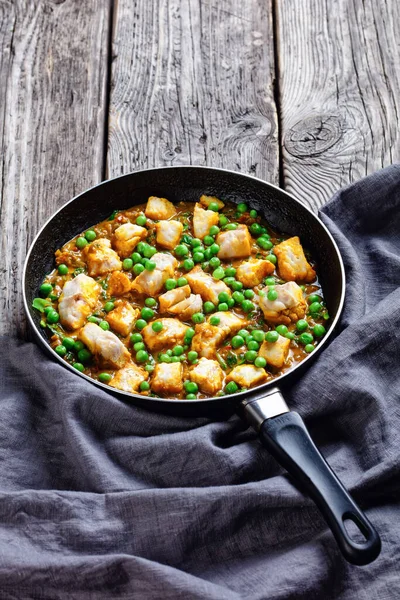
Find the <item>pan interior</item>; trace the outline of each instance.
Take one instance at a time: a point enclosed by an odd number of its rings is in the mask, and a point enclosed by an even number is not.
[[[186,201],[196,202],[202,194],[212,195],[234,203],[245,202],[260,213],[274,229],[290,235],[298,235],[306,248],[310,250],[317,263],[317,267],[329,313],[334,318],[341,309],[344,284],[343,269],[339,253],[330,235],[324,226],[304,205],[282,190],[260,180],[234,172],[202,167],[170,167],[135,172],[100,184],[79,195],[61,208],[44,226],[34,242],[28,255],[25,267],[24,282],[25,303],[31,320],[42,339],[47,341],[46,335],[39,325],[40,317],[31,305],[45,274],[54,268],[54,252],[67,241],[108,216],[116,209],[123,209],[146,202],[150,195],[165,197],[173,202]]]

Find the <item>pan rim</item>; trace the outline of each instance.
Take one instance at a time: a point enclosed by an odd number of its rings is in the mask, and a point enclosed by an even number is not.
[[[209,404],[219,402],[224,398],[241,401],[248,395],[250,390],[239,392],[225,396],[215,396],[211,398],[194,400],[183,400],[172,398],[151,397],[115,389],[92,378],[85,374],[78,371],[60,357],[42,337],[30,313],[30,308],[27,301],[26,278],[29,260],[36,243],[43,231],[59,213],[69,205],[75,202],[83,195],[101,186],[106,185],[114,181],[137,174],[155,171],[195,169],[223,173],[254,181],[273,189],[286,196],[299,205],[315,219],[328,236],[338,259],[342,281],[342,286],[338,309],[331,323],[329,331],[313,352],[305,358],[292,369],[269,382],[250,389],[266,392],[273,387],[279,387],[279,383],[287,378],[300,368],[304,368],[308,361],[313,361],[320,353],[332,335],[338,323],[342,313],[344,304],[346,287],[346,278],[343,260],[339,249],[332,235],[320,218],[307,206],[300,200],[285,190],[276,185],[254,176],[224,168],[197,165],[161,166],[132,171],[113,178],[104,180],[84,190],[66,202],[49,217],[41,227],[31,243],[26,256],[22,273],[22,288],[24,309],[29,323],[37,338],[45,349],[62,365],[73,373],[108,392],[115,393],[129,399],[139,399],[143,402],[158,404],[162,403],[168,406],[178,406],[182,407],[190,404],[194,409],[200,406],[205,408]]]

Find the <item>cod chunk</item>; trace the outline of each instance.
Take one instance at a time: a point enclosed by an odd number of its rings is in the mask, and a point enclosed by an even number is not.
[[[214,358],[217,349],[228,336],[236,333],[239,329],[244,328],[247,324],[247,320],[240,318],[233,314],[228,312],[223,311],[215,313],[211,316],[216,316],[220,318],[220,322],[218,326],[212,326],[209,322],[195,325],[195,335],[192,340],[192,349],[196,351],[201,356],[207,358]]]
[[[299,281],[311,282],[315,280],[316,274],[314,270],[310,265],[305,257],[303,249],[298,236],[294,236],[275,246],[274,252],[278,260],[278,270],[281,278],[287,281]]]
[[[202,195],[200,198],[200,204],[201,204],[207,208],[213,202],[218,204],[218,208],[219,210],[225,206],[224,202],[217,198],[212,196]]]
[[[155,253],[152,259],[156,264],[155,270],[151,271],[146,270],[136,277],[132,284],[132,288],[131,289],[148,296],[153,297],[160,292],[166,280],[173,276],[176,267],[178,262],[172,255],[160,253]]]
[[[183,320],[187,320],[191,318],[193,314],[201,312],[203,305],[202,299],[200,295],[191,294],[189,297],[176,304],[169,309],[169,313],[176,315]]]
[[[140,309],[135,309],[126,301],[120,301],[119,305],[107,314],[106,319],[112,329],[121,335],[125,337],[130,334],[137,319],[140,313]]]
[[[175,215],[177,211],[176,211],[175,207],[171,202],[164,198],[160,198],[152,196],[148,199],[145,211],[145,215],[149,218],[155,220],[165,220],[169,219]]]
[[[217,235],[216,242],[220,247],[220,249],[217,255],[220,259],[244,258],[250,256],[251,252],[251,242],[252,244],[251,236],[246,225],[240,224],[237,229],[221,232]]]
[[[269,365],[278,368],[282,368],[286,362],[288,357],[290,344],[290,340],[280,335],[278,339],[275,343],[264,341],[259,350],[259,355],[265,359]]]
[[[211,227],[211,226],[219,224],[219,217],[218,213],[210,210],[206,210],[201,207],[197,202],[195,205],[193,216],[193,228],[194,234],[196,238],[203,239],[208,233]]]
[[[161,364],[156,364],[151,381],[151,389],[156,393],[164,396],[174,394],[179,394],[183,389],[183,365],[180,363],[159,363]]]
[[[186,277],[193,292],[200,295],[204,301],[211,301],[216,305],[219,303],[218,296],[221,292],[225,292],[231,295],[231,291],[227,285],[223,281],[214,279],[213,277],[202,270],[200,266],[197,266],[189,272]]]
[[[173,220],[164,220],[156,223],[156,243],[170,250],[173,250],[179,242],[183,229],[183,225],[181,222]]]
[[[278,294],[277,300],[269,301],[267,295],[259,298],[259,304],[264,314],[266,320],[275,323],[280,323],[288,325],[292,322],[295,322],[299,319],[304,318],[307,306],[301,288],[294,282],[288,282],[281,285],[276,285],[275,289]],[[264,292],[267,294],[269,288],[264,288]]]
[[[144,327],[142,331],[143,338],[146,345],[150,350],[152,352],[163,349],[171,348],[177,344],[181,344],[183,340],[188,327],[175,318],[164,318],[156,320],[161,322],[164,328],[159,332],[155,332],[152,328],[151,323]]]
[[[100,295],[101,289],[100,285],[92,278],[82,273],[65,284],[59,299],[59,303],[58,307],[59,311],[61,324],[66,328],[70,330],[74,330],[83,326],[86,320],[97,304]]]
[[[149,378],[149,374],[142,368],[133,363],[132,362],[118,371],[117,372],[109,383],[109,385],[120,390],[133,393],[137,392],[141,383]]]
[[[241,387],[248,388],[263,383],[269,379],[270,377],[263,368],[258,368],[251,364],[242,364],[234,367],[227,377],[225,382],[233,381]]]
[[[249,288],[254,287],[260,284],[266,276],[270,275],[275,269],[274,264],[267,260],[251,258],[249,261],[244,262],[237,268],[236,277],[244,286]]]
[[[191,293],[190,285],[187,285],[170,290],[159,296],[159,309],[160,313],[164,313],[168,311],[172,306],[179,303],[189,297]]]
[[[122,263],[117,253],[112,249],[110,240],[106,238],[98,238],[83,249],[82,254],[87,263],[88,269],[88,274],[93,277],[99,276],[110,272],[122,269]]]
[[[99,360],[100,363],[105,367],[120,369],[126,365],[131,359],[131,355],[125,346],[115,334],[109,331],[105,331],[95,323],[88,323],[78,332],[78,337]]]
[[[224,374],[218,362],[214,360],[210,360],[206,358],[202,357],[197,364],[190,371],[189,376],[190,380],[196,383],[199,387],[200,391],[206,394],[214,394],[221,390],[224,378]]]
[[[139,242],[147,237],[148,232],[146,228],[137,225],[132,223],[126,223],[119,226],[114,232],[113,245],[120,257],[125,258],[131,255]]]
[[[107,290],[109,296],[122,296],[130,292],[132,283],[131,279],[129,278],[127,274],[121,271],[113,271],[110,276],[108,282],[108,286]]]

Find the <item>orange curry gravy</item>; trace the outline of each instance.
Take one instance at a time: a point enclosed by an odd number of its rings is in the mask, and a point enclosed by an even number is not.
[[[55,253],[56,268],[46,276],[33,305],[41,313],[41,325],[48,332],[50,345],[64,360],[85,374],[117,389],[154,397],[199,399],[233,393],[271,380],[292,368],[312,352],[323,337],[328,315],[312,257],[300,247],[300,254],[314,275],[301,279],[296,273],[288,275],[284,260],[291,262],[292,253],[274,253],[283,241],[298,239],[275,232],[256,212],[244,204],[223,203],[203,195],[198,205],[201,223],[216,222],[202,239],[196,238],[194,230],[194,203],[180,202],[173,206],[168,202],[166,213],[149,210],[146,204],[115,212],[107,219],[80,233]],[[283,285],[301,288],[301,307],[279,313],[271,321],[259,305],[271,296],[271,303]],[[160,312],[160,303],[167,292],[184,288],[187,300],[182,313],[172,307]],[[161,221],[174,222],[179,236],[170,249],[157,242],[157,230]],[[82,273],[96,282],[94,295],[77,288],[62,305],[63,291],[68,296],[66,286]],[[128,222],[140,228],[142,237],[125,246],[117,243],[116,230]],[[94,264],[89,265],[90,251],[101,240],[109,240],[115,261],[96,257]],[[145,293],[139,284],[143,271],[162,284],[154,294]],[[162,268],[154,267],[153,252],[172,257],[167,278]],[[240,266],[250,261],[259,268],[252,281],[240,276]],[[225,287],[222,298],[211,304],[208,294],[217,281]],[[209,275],[204,289],[190,283],[192,275],[201,271]],[[238,258],[235,239],[241,230],[250,249],[237,245],[245,255]],[[165,335],[173,319],[184,326],[184,333]],[[165,338],[162,347],[155,347],[145,334],[150,327],[158,340]],[[225,323],[227,313],[236,317],[233,326]],[[190,315],[191,298],[197,311]],[[232,250],[233,256],[221,256],[222,247],[225,255]],[[223,243],[226,232],[232,236]],[[128,316],[118,320],[126,311]]]

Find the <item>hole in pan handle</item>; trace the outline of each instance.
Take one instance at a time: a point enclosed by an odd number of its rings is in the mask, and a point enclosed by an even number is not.
[[[279,389],[274,388],[266,395],[255,390],[242,403],[240,414],[258,431],[262,443],[280,464],[307,492],[317,505],[331,530],[343,555],[348,562],[357,565],[367,565],[377,558],[381,549],[380,537],[373,526],[351,497],[314,444],[300,415],[290,411]],[[345,524],[350,519],[362,535],[365,541],[356,541],[350,536]],[[361,537],[358,532],[357,538]]]

